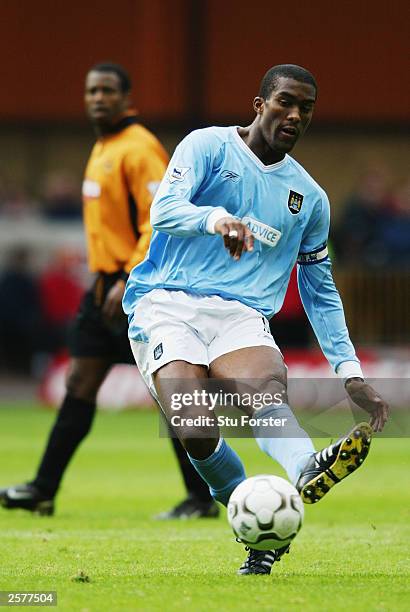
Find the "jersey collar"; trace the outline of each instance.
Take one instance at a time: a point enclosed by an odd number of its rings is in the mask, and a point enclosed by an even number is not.
[[[138,118],[138,114],[136,110],[130,110],[125,112],[119,121],[115,124],[106,132],[99,138],[103,140],[117,134],[126,128],[132,125],[139,123]]]
[[[276,170],[280,168],[286,164],[288,160],[288,156],[286,153],[284,158],[280,161],[269,165],[265,165],[258,157],[248,146],[238,134],[238,126],[232,126],[231,128],[233,135],[235,141],[240,147],[247,155],[258,167],[258,168],[264,172],[271,172]]]

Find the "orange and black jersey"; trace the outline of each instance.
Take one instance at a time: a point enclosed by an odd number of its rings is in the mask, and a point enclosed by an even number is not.
[[[86,168],[83,186],[84,220],[87,241],[89,269],[93,272],[113,273],[120,271],[127,273],[144,258],[149,244],[151,234],[150,219],[150,208],[154,194],[165,172],[168,161],[168,155],[156,137],[138,122],[134,115],[127,115],[120,122],[114,131],[98,140],[94,146]]]

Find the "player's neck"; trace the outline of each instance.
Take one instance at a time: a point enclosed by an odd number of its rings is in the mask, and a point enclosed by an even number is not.
[[[93,122],[93,126],[94,132],[97,138],[103,138],[107,136],[112,134],[115,130],[116,122],[108,123],[98,122]]]
[[[130,111],[118,116],[110,122],[106,123],[93,123],[93,127],[97,138],[103,138],[109,136],[118,132],[128,125],[137,121],[135,114]]]
[[[281,161],[285,158],[285,153],[271,149],[263,138],[261,133],[254,123],[244,128],[240,127],[238,129],[238,133],[245,143],[251,150],[261,161],[265,165],[271,165]]]
[[[100,124],[93,124],[93,127],[95,135],[98,139],[101,138],[102,138],[108,134],[109,132],[108,126],[104,126]]]

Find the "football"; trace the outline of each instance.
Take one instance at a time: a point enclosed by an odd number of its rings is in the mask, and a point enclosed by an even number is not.
[[[301,528],[304,515],[303,503],[298,492],[292,484],[280,477],[271,475],[258,475],[247,479],[238,485],[231,495],[227,508],[228,520],[236,537],[247,546],[259,550],[269,550],[281,548],[289,544]]]

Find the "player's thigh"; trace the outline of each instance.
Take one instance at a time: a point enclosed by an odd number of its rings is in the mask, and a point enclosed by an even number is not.
[[[287,371],[281,354],[279,350],[266,346],[251,346],[226,353],[217,358],[210,364],[209,375],[216,378],[257,378],[264,379],[273,377],[283,384],[286,384],[287,378]]]
[[[125,320],[120,329],[109,329],[103,320],[101,306],[97,303],[93,290],[89,290],[84,295],[76,317],[70,330],[68,345],[69,343],[70,356],[73,358],[86,358],[99,359],[113,363],[117,361],[117,348],[116,344],[120,338],[127,339],[127,321]]]
[[[244,405],[249,406],[248,396],[255,394],[265,394],[267,401],[270,395],[275,398],[281,397],[281,402],[287,402],[287,370],[280,351],[268,346],[254,346],[236,350],[222,355],[210,363],[209,374],[211,378],[221,380],[222,387],[225,391],[242,395],[246,394],[247,401]]]
[[[66,386],[67,392],[74,397],[90,401],[95,401],[96,395],[106,376],[112,364],[111,360],[107,358],[97,357],[72,357],[69,364]]]

